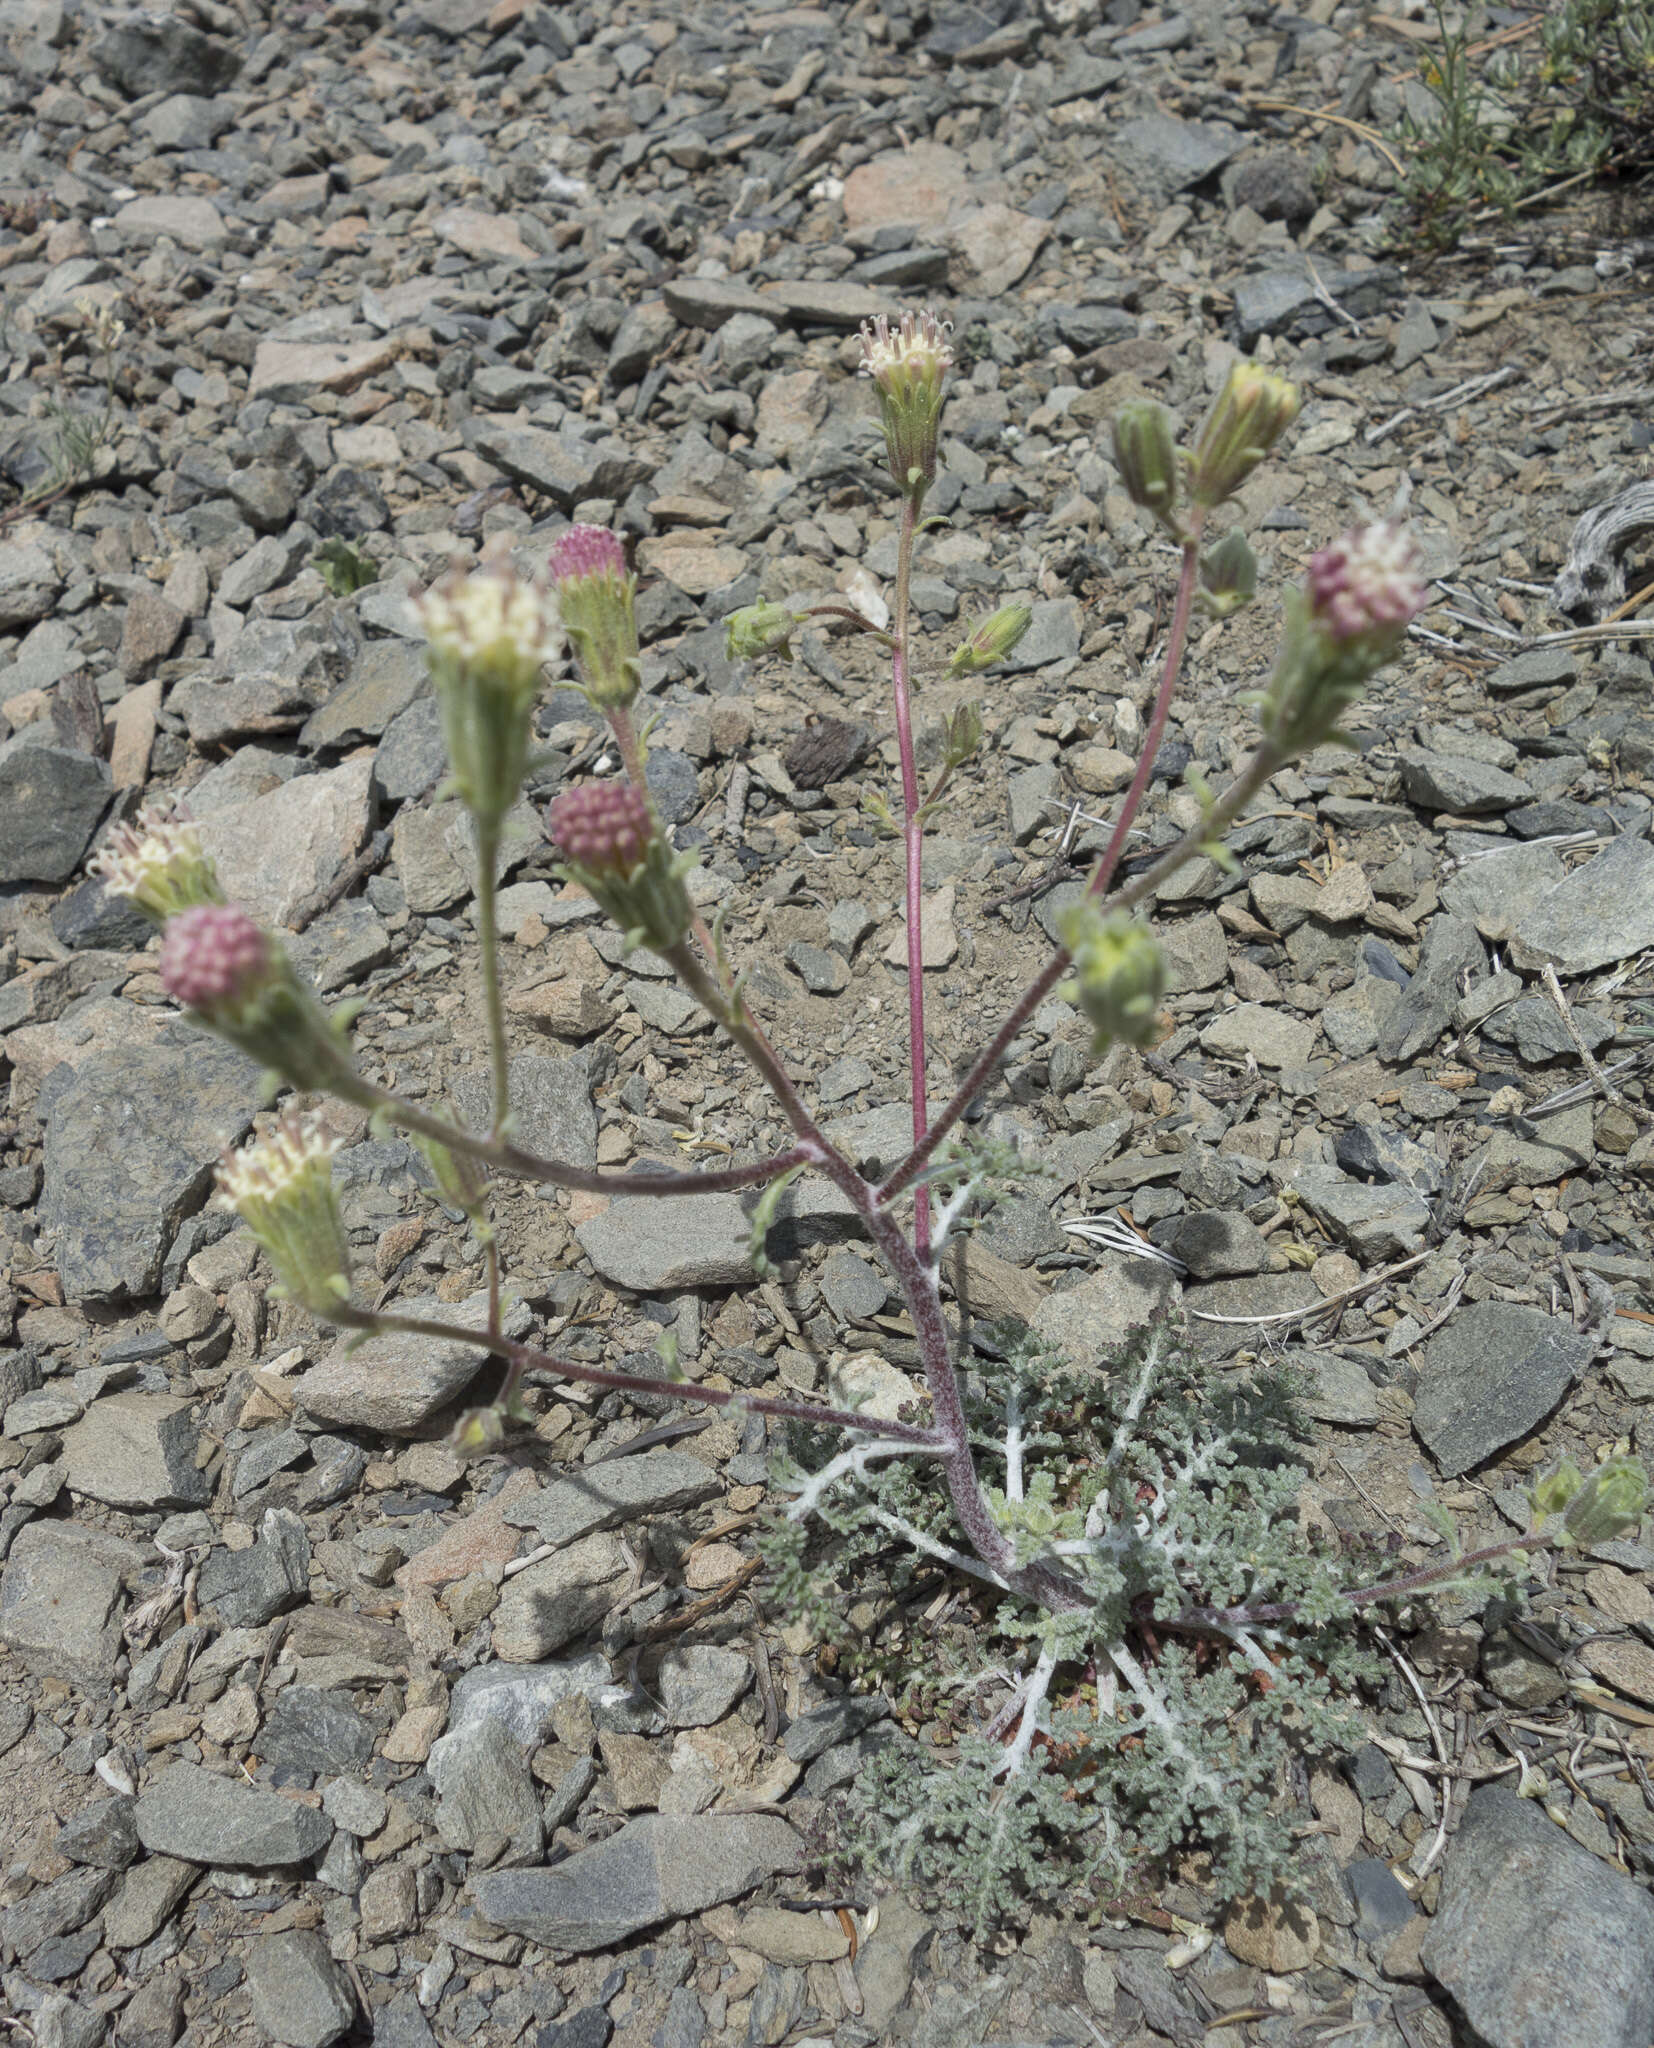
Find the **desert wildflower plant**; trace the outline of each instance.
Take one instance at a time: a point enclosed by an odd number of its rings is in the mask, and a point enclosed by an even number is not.
[[[985,1651],[980,1669],[934,1668],[959,1721],[958,1752],[944,1761],[895,1738],[872,1753],[843,1821],[844,1848],[953,1900],[980,1927],[1036,1894],[1109,1891],[1156,1862],[1193,1847],[1226,1895],[1290,1878],[1290,1839],[1273,1797],[1288,1752],[1346,1735],[1346,1690],[1362,1673],[1362,1612],[1480,1581],[1538,1548],[1602,1541],[1642,1515],[1642,1474],[1625,1461],[1544,1475],[1525,1536],[1461,1557],[1447,1529],[1440,1559],[1391,1578],[1313,1541],[1298,1521],[1304,1469],[1287,1390],[1273,1375],[1202,1364],[1169,1317],[1082,1371],[1011,1331],[951,1327],[943,1309],[944,1256],[982,1191],[1018,1167],[964,1124],[1038,1007],[1060,991],[1092,1027],[1094,1052],[1158,1038],[1166,966],[1147,914],[1158,888],[1197,854],[1223,855],[1223,835],[1296,755],[1328,741],[1426,601],[1416,549],[1401,527],[1369,526],[1326,546],[1288,601],[1279,655],[1254,697],[1258,742],[1224,792],[1198,791],[1198,822],[1131,880],[1119,868],[1158,756],[1197,606],[1222,619],[1250,600],[1257,567],[1238,528],[1209,547],[1205,528],[1291,429],[1298,394],[1264,366],[1238,361],[1187,449],[1160,406],[1128,405],[1115,423],[1115,455],[1128,491],[1178,547],[1178,572],[1162,670],[1141,753],[1085,892],[1051,953],[945,1103],[928,1098],[920,885],[923,833],[942,790],[981,746],[980,709],[954,712],[931,787],[922,787],[913,734],[912,559],[936,465],[951,354],[945,325],[911,312],[862,336],[902,518],[888,629],[842,606],[817,607],[877,637],[889,654],[899,787],[885,809],[904,867],[911,1144],[878,1181],[826,1137],[695,904],[693,853],[676,849],[648,794],[633,579],[618,535],[576,524],[558,536],[543,584],[494,561],[431,589],[420,604],[456,793],[473,820],[482,996],[492,1063],[491,1120],[483,1133],[373,1082],[351,1056],[348,1005],[326,1013],[274,937],[226,901],[186,819],[152,812],[111,846],[101,872],[162,927],[162,985],[197,1022],[258,1058],[276,1086],[333,1095],[420,1145],[442,1199],[468,1215],[487,1263],[489,1312],[482,1328],[375,1308],[358,1297],[330,1177],[334,1140],[318,1117],[290,1113],[221,1168],[220,1191],[265,1250],[283,1291],[331,1324],[362,1335],[431,1334],[503,1362],[499,1394],[460,1419],[457,1442],[478,1451],[500,1444],[523,1413],[524,1374],[734,1409],[773,1421],[784,1446],[776,1482],[787,1503],[766,1545],[780,1597],[828,1638],[844,1634],[852,1589],[939,1564],[973,1602]],[[505,1180],[662,1201],[750,1193],[756,1265],[782,1189],[804,1171],[822,1176],[845,1198],[906,1303],[922,1368],[922,1397],[895,1414],[688,1383],[668,1361],[652,1376],[555,1355],[507,1335],[490,1187]],[[565,870],[626,936],[667,963],[771,1092],[793,1135],[778,1155],[701,1172],[619,1175],[534,1156],[515,1143],[495,934],[496,856],[532,760],[532,720],[544,670],[568,640],[588,700],[608,724],[620,772],[563,789],[544,821]],[[1029,628],[1028,608],[1009,604],[974,626],[946,662],[954,677],[991,670]],[[733,653],[782,657],[806,614],[764,601],[728,621]]]

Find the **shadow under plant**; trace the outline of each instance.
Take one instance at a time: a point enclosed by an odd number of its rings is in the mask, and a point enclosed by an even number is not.
[[[1460,1557],[1448,1526],[1443,1560],[1397,1578],[1315,1545],[1298,1526],[1301,1468],[1282,1387],[1198,1365],[1164,1320],[1128,1352],[1077,1374],[1040,1349],[948,1327],[940,1289],[943,1255],[982,1194],[1025,1169],[965,1135],[965,1119],[1038,1006],[1060,990],[1089,1020],[1096,1052],[1159,1037],[1166,965],[1141,909],[1197,854],[1224,861],[1223,836],[1295,757],[1326,741],[1425,601],[1410,537],[1388,524],[1349,534],[1314,557],[1256,706],[1260,739],[1226,792],[1194,787],[1199,822],[1146,871],[1120,886],[1115,875],[1158,756],[1196,608],[1222,619],[1251,601],[1256,564],[1238,528],[1210,547],[1206,528],[1296,419],[1294,387],[1253,363],[1238,362],[1189,450],[1160,406],[1129,404],[1114,423],[1115,458],[1128,488],[1176,547],[1179,572],[1163,671],[1138,763],[1084,897],[1063,918],[1061,939],[946,1104],[928,1102],[920,881],[924,831],[982,736],[973,706],[954,714],[935,780],[922,789],[913,741],[909,573],[932,482],[951,350],[930,313],[874,323],[862,337],[903,515],[889,628],[833,607],[889,651],[900,802],[869,805],[903,847],[912,1146],[877,1183],[826,1138],[763,1030],[697,902],[694,855],[676,852],[648,797],[632,575],[613,533],[574,525],[554,545],[548,589],[497,563],[434,587],[421,601],[454,793],[469,810],[476,845],[479,966],[491,1060],[490,1127],[480,1134],[372,1082],[354,1062],[345,1007],[328,1014],[273,937],[223,895],[187,819],[152,812],[104,857],[104,877],[163,927],[161,980],[195,1020],[256,1058],[280,1085],[336,1097],[421,1145],[443,1200],[468,1215],[487,1259],[487,1314],[480,1329],[360,1304],[330,1170],[335,1141],[318,1115],[291,1111],[221,1167],[221,1196],[249,1225],[288,1296],[360,1339],[411,1334],[466,1345],[505,1363],[501,1393],[458,1425],[462,1448],[496,1446],[518,1421],[525,1373],[741,1409],[791,1426],[796,1441],[778,1481],[792,1502],[769,1543],[782,1597],[826,1627],[859,1577],[903,1558],[948,1566],[976,1596],[982,1668],[941,1673],[961,1707],[958,1756],[917,1758],[897,1742],[875,1750],[845,1821],[842,1851],[949,1894],[980,1930],[1030,1896],[1126,1882],[1144,1866],[1194,1846],[1228,1898],[1291,1882],[1290,1836],[1271,1803],[1288,1752],[1344,1740],[1346,1698],[1367,1664],[1359,1623],[1366,1609],[1481,1580],[1536,1547],[1600,1543],[1640,1519],[1645,1484],[1626,1460],[1542,1477],[1528,1534]],[[667,1349],[657,1375],[626,1373],[548,1354],[509,1337],[489,1190],[495,1178],[669,1201],[751,1191],[754,1270],[786,1189],[804,1171],[823,1175],[849,1204],[900,1289],[916,1335],[924,1388],[911,1403],[836,1406],[687,1384]],[[563,791],[546,822],[567,870],[629,938],[659,956],[750,1062],[784,1111],[795,1141],[777,1156],[706,1173],[616,1176],[532,1156],[513,1141],[494,891],[501,837],[531,767],[532,718],[544,668],[567,637],[591,702],[608,722],[623,774]],[[983,673],[1011,652],[1029,617],[1014,605],[983,621],[952,654],[953,676]],[[804,616],[761,604],[731,620],[731,644],[746,655],[783,649]]]

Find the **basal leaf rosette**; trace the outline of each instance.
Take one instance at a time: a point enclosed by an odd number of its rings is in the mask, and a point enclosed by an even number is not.
[[[340,1141],[316,1116],[289,1112],[265,1135],[224,1156],[216,1172],[219,1200],[239,1215],[270,1260],[281,1292],[325,1319],[350,1298],[351,1253],[333,1185],[331,1161]]]
[[[301,1089],[326,1092],[372,1107],[378,1099],[355,1066],[345,1028],[356,1006],[343,1006],[330,1017],[309,985],[296,974],[282,947],[238,904],[192,906],[167,920],[159,963],[162,987],[202,1025],[249,1055],[279,1080]]]
[[[569,877],[587,890],[631,941],[664,955],[677,946],[690,930],[693,914],[684,879],[695,863],[692,855],[675,855],[648,801],[629,782],[587,783],[562,792],[548,808],[547,833],[564,860]]]
[[[635,611],[636,578],[627,569],[622,543],[612,531],[589,524],[573,524],[557,538],[550,555],[550,579],[561,623],[574,653],[582,687],[590,702],[600,710],[626,707],[637,696],[642,681]]]

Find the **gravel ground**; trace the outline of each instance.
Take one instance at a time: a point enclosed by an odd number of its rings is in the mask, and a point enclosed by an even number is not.
[[[363,996],[363,1061],[406,1094],[486,1113],[466,852],[406,593],[503,535],[533,569],[568,518],[613,523],[636,543],[657,805],[701,862],[759,1014],[833,1132],[870,1161],[902,1145],[899,870],[860,806],[895,760],[878,663],[857,638],[806,631],[794,665],[732,663],[719,620],[759,595],[883,604],[896,528],[856,323],[921,299],[951,319],[958,363],[914,600],[936,649],[1001,601],[1033,604],[1031,635],[992,678],[920,687],[922,757],[962,696],[983,697],[987,747],[926,847],[931,1081],[943,1091],[1030,973],[1140,744],[1175,566],[1118,486],[1106,420],[1145,390],[1193,422],[1240,345],[1293,375],[1306,401],[1288,451],[1245,487],[1264,601],[1196,639],[1136,858],[1190,822],[1186,766],[1218,780],[1241,756],[1284,585],[1339,527],[1405,510],[1438,580],[1421,628],[1360,711],[1357,750],[1316,753],[1237,832],[1238,875],[1200,861],[1159,898],[1171,1031],[1154,1055],[1087,1059],[1079,1017],[1053,1001],[1015,1047],[986,1124],[1052,1169],[971,1238],[973,1287],[1081,1356],[1177,1292],[1200,1344],[1301,1363],[1317,1432],[1306,1516],[1427,1559],[1445,1506],[1471,1546],[1525,1527],[1522,1484],[1547,1459],[1636,1443],[1654,1387],[1653,1127],[1640,1076],[1654,972],[1654,732],[1647,639],[1554,637],[1639,587],[1555,591],[1576,519],[1649,475],[1645,245],[1554,215],[1426,266],[1386,241],[1387,147],[1435,28],[1413,8],[955,4],[550,7],[533,0],[196,0],[169,13],[0,0],[0,471],[0,1277],[0,2006],[42,2048],[534,2042],[536,2048],[983,2041],[1644,2048],[1654,2027],[1654,1551],[1635,1541],[1534,1572],[1524,1615],[1449,1599],[1394,1632],[1366,1747],[1281,1790],[1302,1828],[1303,1904],[1225,1920],[1197,1876],[972,1950],[928,1902],[820,1881],[821,1828],[884,1714],[945,1740],[915,1700],[856,1700],[753,1574],[769,1464],[764,1427],[544,1388],[509,1451],[465,1465],[445,1440],[473,1355],[384,1339],[351,1354],[267,1290],[253,1242],[207,1201],[216,1151],[259,1119],[257,1075],[169,1011],[144,927],[86,877],[86,859],[145,794],[185,793],[232,893],[278,927],[326,994]],[[508,1193],[500,1217],[518,1329],[597,1362],[648,1359],[665,1329],[698,1380],[804,1389],[915,1358],[910,1330],[836,1203],[802,1187],[769,1280],[752,1287],[735,1209]],[[761,1155],[785,1134],[700,1012],[563,890],[528,810],[503,892],[516,1114],[531,1147],[611,1168]],[[428,1197],[408,1147],[342,1121],[344,1210],[380,1299],[481,1313],[479,1246]],[[566,683],[547,693],[534,800],[606,766],[601,728]],[[961,1625],[941,1576],[898,1601],[865,1588],[870,1637]],[[1129,1219],[1175,1266],[1063,1228]],[[327,550],[373,577],[341,595],[317,565]],[[51,490],[78,418],[82,473]]]

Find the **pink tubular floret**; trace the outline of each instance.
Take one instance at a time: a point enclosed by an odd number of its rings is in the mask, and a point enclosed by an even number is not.
[[[550,573],[554,584],[595,575],[610,574],[624,576],[626,572],[624,552],[619,537],[608,529],[586,524],[575,524],[566,529],[554,542],[550,557]]]
[[[1401,525],[1388,522],[1350,531],[1311,559],[1305,583],[1313,615],[1336,641],[1348,641],[1373,631],[1404,626],[1424,607],[1427,595],[1419,574],[1419,549]]]
[[[549,807],[548,828],[553,843],[572,865],[597,873],[628,873],[643,860],[656,828],[647,802],[637,790],[627,783],[587,783],[562,792]]]
[[[200,1010],[240,995],[267,967],[269,956],[265,934],[244,909],[234,905],[202,905],[182,911],[167,921],[160,957],[160,977],[166,992],[185,1007]]]

